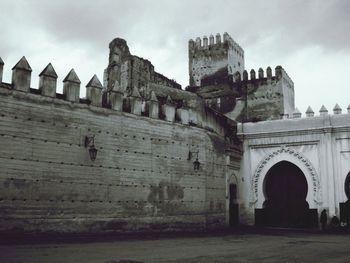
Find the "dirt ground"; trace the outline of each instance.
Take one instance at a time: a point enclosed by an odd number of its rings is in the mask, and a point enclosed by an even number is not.
[[[36,263],[47,262],[51,263],[60,262],[68,263],[73,262],[123,263],[130,262],[350,262],[350,235],[338,234],[302,233],[283,232],[275,234],[242,233],[184,237],[172,237],[169,233],[169,237],[135,239],[135,238],[120,240],[97,241],[91,240],[83,242],[79,241],[69,242],[43,242],[20,244],[0,244],[0,262],[4,263],[11,262]]]

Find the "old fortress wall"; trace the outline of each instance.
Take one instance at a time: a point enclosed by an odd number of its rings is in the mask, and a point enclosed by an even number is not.
[[[268,226],[317,227],[318,215],[325,208],[330,216],[338,216],[343,223],[350,225],[350,174],[349,169],[350,105],[344,115],[338,104],[334,107],[332,116],[323,105],[318,117],[309,106],[304,119],[294,104],[294,83],[281,66],[271,68],[248,71],[244,69],[244,51],[226,32],[221,40],[221,35],[211,36],[189,41],[189,62],[190,84],[184,91],[179,84],[157,72],[150,61],[131,54],[125,40],[117,38],[110,43],[109,58],[102,85],[96,74],[86,85],[86,98],[79,98],[81,83],[73,68],[63,80],[63,94],[57,93],[57,74],[50,62],[39,75],[39,88],[31,87],[32,69],[24,56],[12,69],[12,82],[7,84],[2,81],[4,62],[0,60],[0,231],[31,231],[80,233],[199,229],[241,224],[254,224]],[[277,180],[290,181],[294,188]],[[286,217],[293,209],[295,217]],[[298,197],[305,195],[305,200]]]
[[[39,89],[30,88],[31,69],[24,56],[13,68],[12,83],[0,83],[0,141],[1,145],[0,164],[0,230],[80,232],[118,231],[212,227],[224,224],[226,211],[225,193],[226,157],[225,149],[230,140],[227,120],[217,112],[197,106],[192,108],[186,103],[179,103],[181,97],[187,96],[172,90],[177,97],[176,104],[170,96],[162,97],[167,87],[158,82],[148,85],[148,98],[140,96],[140,90],[135,85],[127,95],[117,84],[107,92],[95,75],[87,85],[87,98],[79,98],[80,80],[72,69],[63,81],[63,94],[56,93],[57,76],[51,63],[40,74]],[[94,137],[94,145],[97,150],[96,161],[91,161],[88,147],[84,145],[86,137]],[[193,163],[198,158],[200,165],[198,170],[194,169]],[[1,60],[0,77],[4,65]]]

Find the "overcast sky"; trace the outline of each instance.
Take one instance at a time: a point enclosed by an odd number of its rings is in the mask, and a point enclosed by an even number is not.
[[[199,36],[228,32],[245,50],[246,70],[282,65],[294,82],[295,88],[296,105],[303,114],[309,104],[317,114],[323,103],[331,113],[335,103],[339,103],[345,113],[350,101],[350,84],[347,80],[350,74],[350,0],[267,0],[263,1],[207,0],[184,1],[176,0],[101,0],[97,1],[69,0],[52,1],[44,0],[0,0],[0,57],[5,61],[4,82],[11,82],[11,69],[24,54],[32,67],[32,87],[38,87],[38,75],[50,61],[59,75],[58,91],[62,92],[62,79],[66,76],[70,69],[74,68],[82,82],[82,90],[93,75],[97,74],[102,83],[104,70],[108,61],[108,44],[114,37],[121,37],[127,40],[131,53],[146,58],[152,62],[156,71],[176,80],[184,87],[188,85],[188,60],[187,45],[189,39]]]

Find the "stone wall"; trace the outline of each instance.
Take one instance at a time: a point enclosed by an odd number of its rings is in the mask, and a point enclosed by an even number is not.
[[[76,98],[81,85],[78,77],[72,69],[64,80],[64,94],[56,94],[56,81],[57,77],[50,63],[40,75],[40,89],[30,88],[31,69],[24,56],[13,70],[13,80],[12,84],[0,83],[0,142],[2,146],[0,150],[0,231],[18,230],[30,231],[84,232],[187,229],[222,226],[226,219],[226,149],[230,144],[232,127],[223,116],[208,109],[197,112],[193,109],[184,107],[178,108],[172,104],[170,98],[160,105],[154,92],[147,102],[149,112],[144,116],[141,98],[135,88],[127,98],[127,102],[130,106],[130,113],[122,112],[126,101],[121,99],[117,90],[112,97],[112,108],[102,108],[102,86],[95,75],[87,85],[87,99]],[[95,162],[90,159],[89,148],[84,145],[86,136],[94,136],[94,145],[98,151]],[[194,170],[193,162],[196,158],[197,151],[200,164],[199,170]],[[164,120],[159,119],[158,110],[164,116]]]

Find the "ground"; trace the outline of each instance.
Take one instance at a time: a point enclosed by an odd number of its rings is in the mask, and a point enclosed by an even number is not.
[[[130,262],[350,262],[350,234],[321,234],[317,232],[308,233],[302,232],[280,231],[269,233],[238,233],[183,236],[171,237],[171,235],[159,237],[129,238],[116,240],[111,238],[103,242],[103,238],[84,240],[56,241],[32,243],[28,240],[19,243],[5,244],[0,244],[0,262],[21,262],[30,263],[51,262],[49,263],[62,262],[66,263],[75,262],[123,263]]]

